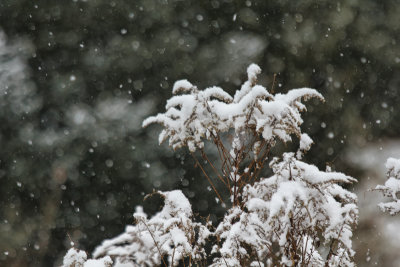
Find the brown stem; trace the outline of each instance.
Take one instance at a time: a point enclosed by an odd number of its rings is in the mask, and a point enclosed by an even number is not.
[[[230,188],[227,183],[222,177],[217,170],[213,164],[209,159],[206,154],[205,154],[203,150],[201,150],[202,155],[203,159],[205,159],[210,165],[217,176],[224,184],[224,185],[228,187],[228,189]]]
[[[209,182],[217,196],[223,204],[225,204],[217,190],[212,182],[210,178],[207,174],[202,166],[199,162],[198,160],[192,152],[191,154],[194,159],[195,159],[196,163],[196,165],[198,165]]]
[[[329,263],[330,259],[332,256],[334,252],[333,251],[333,247],[334,243],[336,240],[337,239],[332,239],[329,250],[326,260],[325,265],[325,267],[329,267]]]
[[[153,234],[146,223],[142,220],[143,224],[145,225],[151,236],[155,244],[160,255],[161,259],[163,263],[166,267],[168,266],[165,262],[163,256],[156,240],[155,239],[155,238]]]
[[[175,251],[176,247],[174,245],[174,248],[171,261],[171,266],[175,265],[174,264],[174,259]]]

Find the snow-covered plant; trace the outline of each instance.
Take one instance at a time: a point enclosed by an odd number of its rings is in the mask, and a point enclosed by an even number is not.
[[[150,219],[148,219],[141,206],[137,207],[134,216],[136,224],[127,226],[125,232],[118,236],[109,240],[103,241],[101,245],[97,247],[93,254],[94,258],[111,260],[111,257],[114,261],[114,266],[177,266],[184,258],[189,258],[191,262],[200,262],[206,258],[205,248],[205,243],[210,234],[209,228],[209,223],[203,224],[194,222],[190,203],[180,190],[165,192],[155,192],[164,198],[164,208]],[[87,259],[85,252],[70,249],[64,260],[64,267],[71,267],[86,266]],[[107,265],[100,261],[94,266],[101,267],[108,267],[108,261],[103,260]]]
[[[198,149],[212,167],[216,176],[225,185],[233,200],[233,205],[237,205],[243,186],[255,180],[268,159],[268,154],[278,139],[284,142],[291,141],[291,135],[294,134],[301,138],[301,145],[298,155],[310,148],[312,141],[306,134],[302,134],[300,127],[303,121],[300,112],[305,110],[305,106],[301,102],[301,98],[308,99],[314,97],[323,100],[323,96],[313,89],[305,88],[295,89],[285,94],[271,95],[265,87],[256,84],[257,76],[261,71],[258,65],[253,64],[248,67],[248,80],[244,83],[239,91],[232,97],[221,88],[213,86],[202,91],[186,80],[175,82],[172,92],[175,96],[168,100],[166,106],[167,112],[146,119],[143,123],[144,128],[153,123],[160,123],[164,128],[159,137],[160,143],[169,138],[169,145],[176,149],[186,145],[192,154]],[[204,152],[204,139],[212,141],[217,147],[222,163],[220,173]],[[222,140],[222,133],[233,130],[233,137],[227,147]],[[208,174],[201,168],[202,172],[206,175],[218,197],[222,200]],[[200,167],[200,162],[196,160]]]
[[[193,215],[189,201],[180,190],[166,192],[157,192],[163,197],[165,202],[162,210],[150,219],[147,219],[147,216],[140,207],[134,215],[136,222],[136,226],[127,226],[124,233],[115,238],[103,242],[94,252],[94,257],[98,257],[108,255],[123,263],[131,263],[140,266],[157,266],[161,264],[171,266],[177,266],[181,260],[187,257],[197,261],[204,259],[206,257],[204,248],[205,242],[210,233],[206,226],[193,222]]]
[[[349,183],[355,180],[343,174],[335,172],[324,172],[295,158],[294,153],[284,153],[282,159],[274,158],[270,164],[274,175],[268,178],[263,178],[251,185],[244,186],[242,205],[231,208],[214,233],[223,240],[222,246],[216,245],[213,250],[222,256],[216,258],[214,266],[219,266],[226,262],[230,266],[257,265],[261,262],[268,266],[352,266],[352,258],[354,254],[351,241],[352,227],[356,222],[357,216],[356,196],[341,187],[336,183]],[[320,249],[319,245],[326,245],[326,251]]]
[[[257,65],[253,64],[248,69],[248,81],[244,83],[240,90],[232,97],[219,87],[212,87],[201,91],[186,80],[175,83],[173,90],[175,96],[168,100],[165,113],[159,114],[144,121],[144,126],[154,123],[160,123],[164,128],[160,135],[160,143],[169,138],[170,145],[175,149],[186,145],[192,154],[198,149],[211,166],[219,180],[225,184],[231,195],[232,206],[214,233],[222,243],[214,246],[213,251],[217,255],[214,259],[214,266],[225,265],[234,266],[265,263],[292,266],[299,265],[351,265],[354,252],[351,247],[352,227],[356,224],[358,212],[356,204],[356,196],[341,187],[337,183],[350,183],[356,180],[337,172],[323,172],[301,161],[302,154],[310,149],[312,141],[308,135],[301,132],[302,119],[300,113],[306,109],[300,100],[315,97],[323,100],[322,95],[310,88],[294,89],[285,94],[272,95],[262,86],[256,84],[256,79],[261,70]],[[300,146],[297,153],[285,153],[281,159],[275,157],[270,164],[274,175],[268,178],[260,178],[260,171],[267,161],[270,150],[278,140],[285,142],[291,141],[293,135],[300,137]],[[217,147],[222,161],[221,174],[208,158],[203,149],[205,139],[212,141]],[[226,148],[220,133],[234,131],[231,143]],[[324,259],[322,255],[325,251],[319,249],[320,244],[325,244],[328,248]],[[202,166],[203,173],[209,177]]]
[[[87,259],[87,255],[86,252],[72,248],[71,248],[64,257],[63,263],[63,267],[111,267],[113,263],[113,262],[109,256],[107,256],[97,259]]]
[[[247,70],[248,78],[233,98],[221,88],[213,87],[201,90],[186,80],[176,82],[173,88],[173,96],[167,101],[166,112],[146,119],[143,123],[144,128],[153,123],[161,124],[163,128],[159,138],[160,143],[168,139],[170,146],[174,149],[186,146],[211,185],[219,199],[227,209],[224,217],[213,231],[209,223],[205,225],[195,222],[190,204],[181,191],[159,192],[166,200],[163,210],[149,220],[140,212],[135,214],[136,225],[127,227],[126,232],[113,239],[104,241],[94,252],[94,257],[110,256],[118,263],[153,266],[160,265],[177,265],[180,260],[195,264],[206,263],[215,266],[353,266],[352,231],[357,222],[358,214],[356,195],[343,188],[340,184],[349,184],[357,180],[327,168],[326,172],[302,161],[303,154],[309,150],[314,141],[299,128],[303,122],[301,112],[307,110],[301,100],[313,98],[323,100],[322,95],[310,88],[294,89],[285,94],[271,94],[265,87],[256,84],[261,69],[253,63]],[[277,142],[289,143],[295,135],[300,139],[298,151],[284,153],[279,157],[271,158],[270,152]],[[204,148],[204,141],[210,141],[216,146],[221,162],[217,164],[209,159]],[[221,182],[230,197],[228,201],[217,189],[215,182]],[[261,170],[269,165],[273,175],[263,179]],[[197,150],[204,160],[197,160]],[[207,171],[204,161],[212,171]],[[207,246],[211,248],[208,255],[206,251]]]
[[[397,215],[400,211],[400,159],[388,158],[386,162],[387,176],[387,180],[384,185],[380,185],[376,186],[375,190],[381,191],[385,197],[389,197],[392,201],[385,203],[379,203],[380,209],[385,212],[389,212],[392,215]]]

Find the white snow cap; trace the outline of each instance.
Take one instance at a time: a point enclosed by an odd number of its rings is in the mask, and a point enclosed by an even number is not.
[[[103,257],[98,259],[87,259],[87,255],[85,251],[74,249],[76,248],[71,248],[64,257],[62,267],[111,267],[113,263],[112,259],[108,256]]]
[[[400,201],[399,197],[400,189],[400,159],[388,158],[386,162],[387,174],[387,179],[384,185],[377,185],[375,190],[382,191],[383,195],[390,198],[392,200],[386,203],[382,202],[378,204],[378,205],[382,211],[387,212],[392,215],[396,215],[396,214],[400,213]]]
[[[175,94],[183,92],[190,92],[190,91],[193,87],[193,86],[190,82],[185,79],[181,80],[179,80],[175,82],[172,90],[172,93]]]
[[[75,248],[70,248],[67,253],[64,257],[63,262],[63,267],[78,266],[83,266],[83,265],[87,259],[87,254],[83,251],[76,250]]]
[[[255,82],[257,78],[257,75],[261,73],[261,69],[258,65],[253,63],[247,68],[248,80],[252,82]]]
[[[391,176],[399,177],[400,180],[400,159],[396,159],[391,157],[392,158],[388,158],[385,165],[387,169],[390,173]]]
[[[309,151],[313,143],[313,141],[309,136],[308,134],[304,133],[302,133],[300,139],[299,150],[297,153],[297,158],[300,159],[305,152]]]

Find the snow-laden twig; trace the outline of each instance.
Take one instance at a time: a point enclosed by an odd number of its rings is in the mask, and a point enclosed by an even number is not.
[[[149,220],[142,210],[135,212],[136,226],[127,226],[124,233],[112,239],[104,241],[95,251],[93,254],[95,258],[107,255],[116,258],[122,262],[134,263],[140,266],[157,266],[161,264],[166,265],[164,258],[168,258],[168,266],[177,266],[179,261],[189,256],[195,260],[199,260],[205,258],[205,251],[203,247],[206,239],[210,233],[207,227],[199,223],[193,222],[193,216],[190,203],[180,190],[165,192],[158,192],[164,199],[164,208]]]
[[[396,214],[400,213],[400,159],[390,158],[386,161],[387,176],[387,180],[384,185],[380,185],[376,186],[375,190],[381,191],[385,197],[390,197],[391,201],[384,203],[383,202],[378,205],[382,211],[387,212],[392,215],[396,215]]]
[[[153,123],[160,123],[164,128],[159,137],[160,143],[168,139],[171,146],[175,149],[186,146],[193,152],[204,147],[204,139],[212,140],[212,136],[233,128],[238,136],[244,130],[253,128],[266,140],[270,140],[275,136],[285,142],[291,140],[290,134],[301,135],[300,126],[303,122],[299,113],[305,110],[305,106],[301,102],[302,97],[306,100],[313,97],[324,99],[316,90],[308,88],[294,89],[285,94],[271,95],[266,88],[260,85],[255,85],[256,75],[261,71],[257,65],[253,64],[248,69],[249,80],[245,83],[233,98],[221,88],[213,86],[202,91],[186,80],[176,82],[173,89],[173,94],[184,93],[188,94],[176,95],[167,101],[166,112],[146,119],[143,123],[144,128]]]

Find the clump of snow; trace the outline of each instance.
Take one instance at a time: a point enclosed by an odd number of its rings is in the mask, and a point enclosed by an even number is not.
[[[395,177],[399,178],[400,180],[400,159],[390,158],[388,158],[385,167],[387,168],[388,172],[388,176]]]
[[[109,256],[105,256],[105,257],[98,259],[90,259],[85,262],[84,267],[111,267],[113,263],[113,262]],[[119,266],[117,267],[122,267],[120,266]]]
[[[74,248],[71,248],[64,257],[63,263],[63,267],[77,266],[78,267],[83,266],[83,265],[87,259],[87,256],[85,252],[83,251],[79,251]]]
[[[190,92],[190,91],[193,87],[193,86],[190,82],[185,79],[184,80],[180,80],[174,83],[174,85],[172,91],[173,94],[177,94],[183,92]]]
[[[247,69],[248,79],[252,84],[256,84],[255,83],[257,79],[257,75],[261,73],[261,69],[258,65],[254,64],[251,64]]]
[[[306,133],[302,133],[300,139],[299,149],[297,153],[297,158],[300,159],[301,159],[302,155],[310,149],[313,143],[313,141]]]
[[[113,263],[112,259],[108,256],[98,259],[87,259],[87,255],[86,252],[72,248],[67,252],[67,253],[64,258],[62,267],[111,267]]]
[[[378,205],[383,212],[388,212],[392,215],[396,215],[396,214],[400,213],[400,159],[388,158],[386,162],[387,174],[387,180],[384,185],[380,185],[376,186],[375,190],[382,191],[383,195],[391,199],[392,200],[384,204],[383,202]]]

